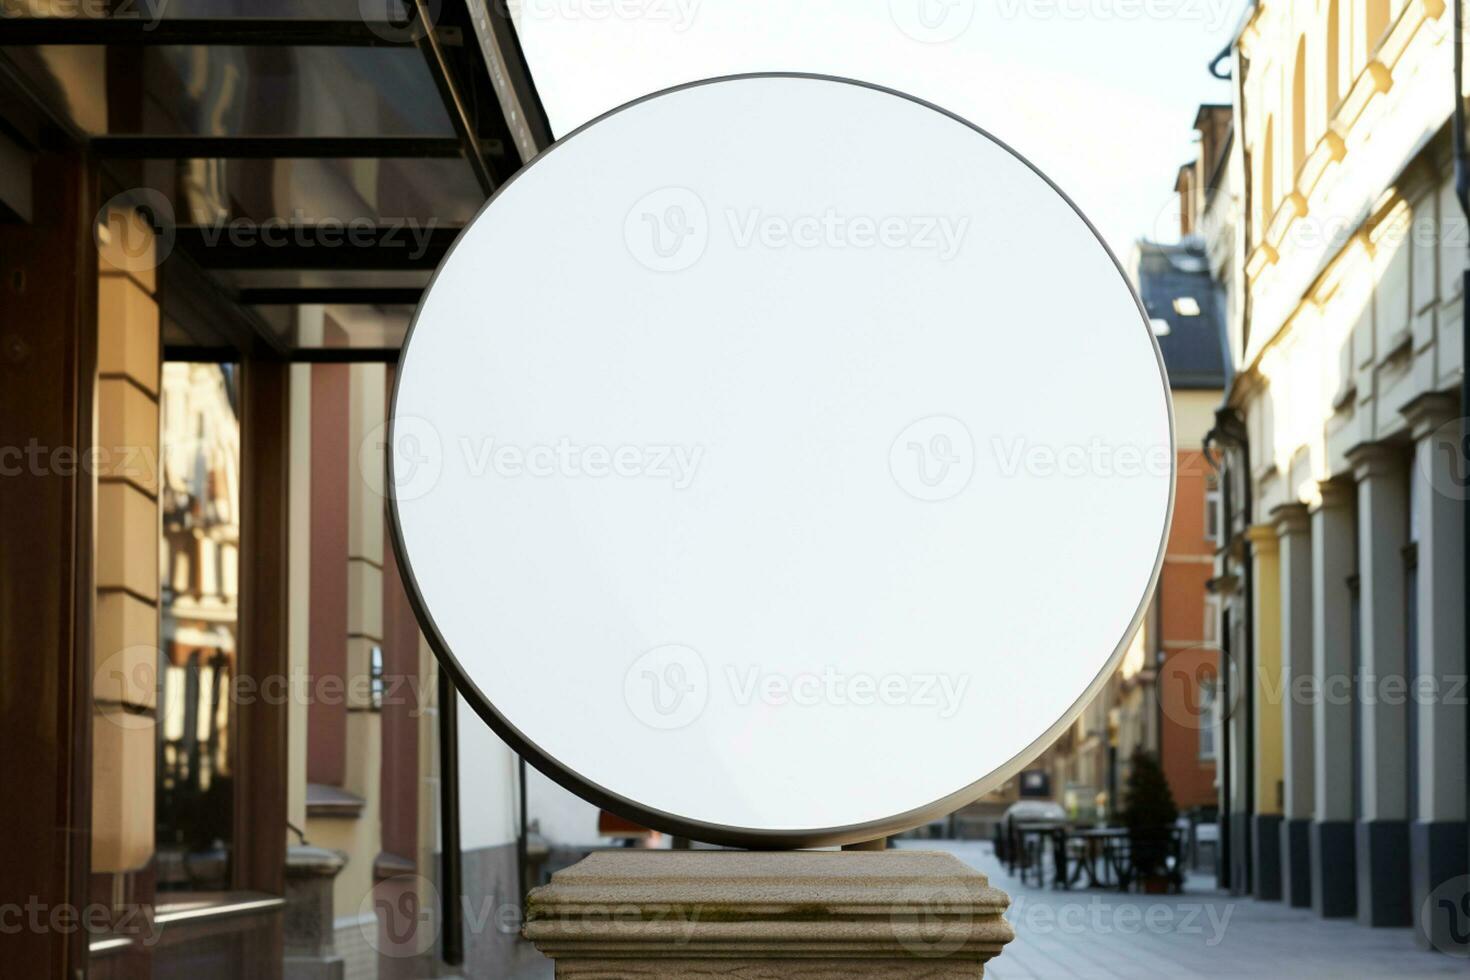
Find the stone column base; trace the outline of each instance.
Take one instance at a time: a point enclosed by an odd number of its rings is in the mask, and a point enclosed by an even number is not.
[[[787,852],[621,850],[596,852],[529,894],[525,936],[556,963],[557,978],[654,978],[680,980],[717,976],[756,980],[841,980],[852,976],[969,980],[983,976],[984,966],[1015,934],[1003,915],[1010,900],[983,875],[946,853],[915,851],[809,851]]]
[[[1314,821],[1310,828],[1310,859],[1312,871],[1312,909],[1322,917],[1342,917],[1354,915],[1356,910],[1355,825],[1352,820]]]
[[[1283,899],[1292,907],[1312,907],[1312,876],[1310,830],[1312,822],[1310,818],[1291,818],[1283,821],[1280,828],[1280,843],[1283,872]]]
[[[1460,955],[1470,954],[1470,942],[1462,912],[1465,895],[1470,889],[1470,855],[1466,846],[1470,841],[1470,827],[1466,821],[1414,821],[1409,826],[1410,853],[1411,909],[1416,923],[1415,940],[1421,948],[1431,948]]]
[[[286,902],[283,924],[283,980],[342,980],[346,963],[334,948],[334,917],[333,898],[334,880],[346,863],[346,857],[341,852],[305,845],[288,847],[286,874]]]
[[[1255,814],[1252,834],[1253,894],[1257,900],[1278,901],[1282,898],[1282,876],[1281,827],[1284,819],[1278,814]]]
[[[1412,923],[1410,904],[1410,873],[1405,860],[1409,852],[1408,822],[1404,820],[1357,821],[1356,834],[1357,920],[1365,926],[1405,927]]]

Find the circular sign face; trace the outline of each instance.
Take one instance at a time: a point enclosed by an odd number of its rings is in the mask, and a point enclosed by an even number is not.
[[[464,696],[496,731],[538,767],[588,799],[646,825],[704,840],[753,846],[796,846],[862,840],[919,824],[998,786],[1070,722],[1115,667],[1136,628],[1159,569],[1172,506],[1174,467],[1169,391],[1147,318],[1116,261],[1069,199],[1011,149],[957,117],[896,92],[830,78],[781,75],[733,77],[672,89],[621,108],[562,139],[499,191],[458,239],[421,303],[398,367],[389,445],[389,490],[399,560],[425,632]]]

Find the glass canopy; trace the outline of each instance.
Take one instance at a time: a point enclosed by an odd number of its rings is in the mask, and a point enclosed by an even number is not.
[[[173,0],[108,16],[44,16],[46,4],[6,5],[0,20],[0,69],[31,99],[35,128],[16,135],[40,147],[45,127],[58,128],[99,159],[105,198],[117,195],[148,213],[170,247],[159,267],[159,289],[166,315],[165,344],[195,350],[248,340],[297,359],[394,359],[419,296],[452,240],[490,194],[550,141],[545,118],[504,6],[477,0],[419,3],[389,0]],[[234,331],[217,327],[221,312],[237,322]],[[88,6],[67,5],[69,15]]]

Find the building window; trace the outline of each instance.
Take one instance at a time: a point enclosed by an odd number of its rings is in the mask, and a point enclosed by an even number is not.
[[[1218,701],[1216,694],[1216,680],[1213,676],[1200,679],[1199,695],[1201,710],[1199,716],[1202,722],[1199,730],[1198,749],[1198,756],[1201,761],[1213,761],[1216,757],[1217,731],[1221,722]]]
[[[1261,215],[1256,233],[1258,237],[1264,239],[1267,228],[1274,214],[1275,206],[1275,174],[1274,119],[1268,116],[1265,127],[1259,166],[1260,174],[1260,197]]]
[[[1204,522],[1206,539],[1220,544],[1221,510],[1221,495],[1217,482],[1212,479],[1206,489]]]
[[[1307,155],[1307,140],[1306,59],[1305,38],[1301,37],[1297,45],[1293,72],[1292,93],[1292,167],[1290,176],[1293,182],[1305,162]]]
[[[1365,37],[1367,57],[1371,58],[1376,52],[1380,42],[1389,25],[1390,17],[1390,5],[1389,0],[1367,0],[1365,23]]]
[[[1220,599],[1218,595],[1212,593],[1205,596],[1205,610],[1202,630],[1203,634],[1202,639],[1205,646],[1213,648],[1218,644],[1220,632]]]
[[[370,704],[373,710],[381,710],[383,704],[384,684],[384,659],[382,646],[374,644],[370,652]]]
[[[1330,0],[1327,13],[1325,57],[1326,65],[1325,107],[1324,126],[1330,122],[1335,113],[1340,96],[1340,47],[1341,41],[1339,0]]]

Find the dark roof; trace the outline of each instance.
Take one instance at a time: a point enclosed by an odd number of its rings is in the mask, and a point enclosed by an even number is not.
[[[1138,244],[1137,282],[1140,295],[1150,318],[1168,324],[1167,332],[1156,326],[1155,332],[1165,363],[1171,387],[1175,389],[1201,389],[1224,388],[1225,370],[1221,341],[1221,317],[1217,288],[1209,273],[1208,259],[1202,247],[1191,243],[1170,246],[1141,240]],[[1176,309],[1176,301],[1191,300],[1198,305],[1198,315],[1187,315]]]

